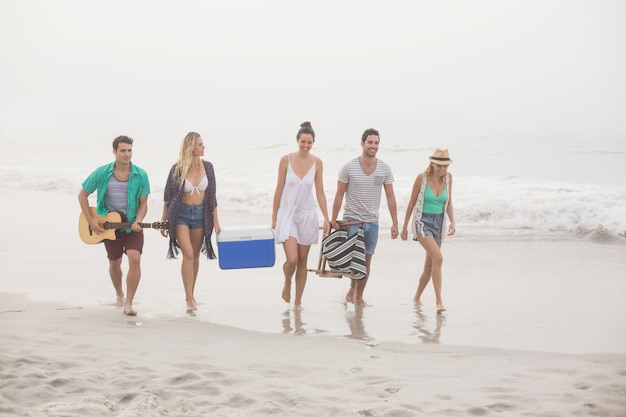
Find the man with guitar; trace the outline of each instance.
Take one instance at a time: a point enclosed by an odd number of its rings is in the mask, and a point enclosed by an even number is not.
[[[118,212],[131,223],[129,228],[117,230],[117,239],[111,240],[103,239],[109,261],[109,274],[116,292],[116,305],[123,306],[124,314],[132,316],[137,314],[132,304],[141,276],[140,262],[144,240],[141,224],[147,213],[147,202],[150,189],[147,173],[139,167],[131,163],[133,139],[126,136],[119,136],[113,140],[114,162],[101,166],[92,172],[83,183],[78,198],[82,213],[89,225],[90,230],[97,234],[101,234],[105,232],[103,216],[111,212]],[[126,279],[126,298],[123,291],[122,280],[123,272],[121,267],[122,256],[125,252],[128,258],[128,271]],[[88,198],[95,190],[97,194],[97,206],[94,214],[90,209]]]

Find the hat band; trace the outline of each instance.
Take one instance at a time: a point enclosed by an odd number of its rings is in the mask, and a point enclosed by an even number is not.
[[[433,160],[442,161],[450,161],[450,160],[449,156],[448,158],[444,158],[436,157],[431,156],[432,161]]]

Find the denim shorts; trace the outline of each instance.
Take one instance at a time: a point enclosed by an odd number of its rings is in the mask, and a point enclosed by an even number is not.
[[[423,213],[422,216],[423,227],[422,230],[418,230],[419,233],[425,236],[432,236],[438,245],[441,245],[442,239],[442,232],[444,217],[444,213],[438,214]]]
[[[177,220],[177,225],[182,225],[187,226],[191,229],[196,229],[204,227],[204,205],[202,204],[193,206],[189,205],[183,204]]]
[[[375,249],[377,245],[379,230],[379,226],[378,222],[373,222],[369,223],[363,223],[362,227],[364,231],[365,247],[365,253],[368,255],[372,255],[375,253]],[[360,225],[355,224],[348,226],[348,238],[356,234]],[[347,218],[343,220],[350,221],[357,221],[359,220],[351,218]]]

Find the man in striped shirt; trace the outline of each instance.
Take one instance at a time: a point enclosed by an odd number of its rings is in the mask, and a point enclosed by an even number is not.
[[[393,176],[390,166],[376,157],[379,147],[380,139],[379,132],[374,129],[366,129],[361,138],[362,155],[347,162],[339,171],[337,189],[334,201],[332,215],[332,226],[336,229],[340,228],[337,219],[345,194],[346,202],[343,213],[343,219],[347,221],[356,221],[363,222],[363,226],[365,238],[366,266],[367,273],[364,278],[351,280],[351,285],[345,300],[360,306],[369,306],[362,297],[369,276],[371,260],[377,243],[379,214],[382,190],[384,188],[388,206],[392,220],[391,237],[395,240],[398,236],[398,225],[396,201],[393,186]],[[360,225],[348,225],[348,237],[356,234]]]

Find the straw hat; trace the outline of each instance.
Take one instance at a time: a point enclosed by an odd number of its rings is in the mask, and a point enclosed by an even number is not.
[[[447,149],[443,149],[437,148],[434,152],[432,156],[429,157],[430,161],[436,164],[441,165],[450,165],[453,161],[449,158],[449,154]]]

